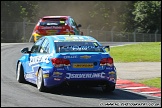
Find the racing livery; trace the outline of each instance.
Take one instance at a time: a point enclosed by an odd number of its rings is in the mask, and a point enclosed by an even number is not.
[[[110,55],[106,50],[110,51],[109,50],[109,46],[102,46],[97,40],[90,36],[70,35],[52,35],[50,36],[45,36],[41,37],[38,41],[34,43],[34,44],[29,51],[28,47],[22,49],[21,51],[23,55],[17,62],[16,73],[16,77],[17,81],[21,83],[25,83],[27,81],[37,85],[38,90],[40,91],[44,91],[47,89],[61,85],[78,86],[102,87],[103,91],[107,92],[110,91],[114,91],[116,83],[117,77],[116,71],[116,67],[114,66],[113,59]]]
[[[77,24],[74,19],[70,16],[45,16],[41,18],[40,19],[36,25],[34,29],[32,34],[33,38],[34,43],[35,42],[41,37],[47,35],[63,35],[68,34],[79,35],[83,35],[83,32],[80,31],[79,27],[81,27],[81,24]]]

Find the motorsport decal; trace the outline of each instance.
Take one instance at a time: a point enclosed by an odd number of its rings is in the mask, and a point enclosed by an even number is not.
[[[48,78],[49,76],[49,74],[43,74],[43,78]]]
[[[48,27],[42,27],[39,29],[64,29],[64,27],[58,26],[52,26]]]
[[[83,55],[85,56],[80,56],[80,58],[87,59],[91,58],[91,56]]]
[[[116,83],[116,79],[113,77],[108,77],[108,80],[112,82]]]
[[[43,55],[39,56],[30,56],[29,66],[34,65],[32,64],[36,64],[42,62],[49,63],[50,61],[48,58],[53,55],[51,54],[52,55],[48,55],[44,56],[46,55],[41,56]]]
[[[99,50],[103,47],[96,46],[98,47],[94,46],[64,46],[60,48],[62,49],[60,50],[64,50],[69,49],[75,51],[81,51],[81,50],[85,51],[83,50],[88,51],[86,50],[92,51],[92,49],[97,51],[101,51]]]
[[[55,72],[52,74],[58,76],[64,74],[60,72]]]
[[[103,72],[101,73],[76,73],[78,74],[70,73],[66,73],[67,76],[66,77],[67,79],[74,78],[105,78],[105,73]]]
[[[63,58],[65,59],[70,58],[77,58],[77,56],[64,56]]]
[[[114,73],[116,72],[113,71],[109,72],[109,74],[116,74]]]
[[[113,70],[115,68],[113,67],[106,67],[107,70]]]
[[[25,78],[31,78],[35,77],[35,73],[29,73],[25,75]]]
[[[63,73],[59,72],[54,72],[53,75],[54,78],[62,78]]]

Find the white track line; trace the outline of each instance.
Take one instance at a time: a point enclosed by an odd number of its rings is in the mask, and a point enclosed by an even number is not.
[[[142,93],[153,93],[151,94],[157,93],[161,93],[161,91],[152,91],[148,92],[139,92]]]
[[[122,88],[125,89],[136,89],[147,88],[151,88],[149,87],[128,87],[126,88]]]

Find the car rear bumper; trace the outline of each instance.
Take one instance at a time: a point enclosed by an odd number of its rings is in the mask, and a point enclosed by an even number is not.
[[[46,78],[44,78],[44,86],[49,87],[57,86],[60,85],[64,84],[71,85],[80,85],[93,86],[97,86],[104,85],[109,83],[110,84],[116,84],[116,77],[117,79],[116,71],[114,70],[109,71],[105,70],[106,71],[94,72],[64,72],[66,71],[62,72],[53,72],[53,75],[50,76]]]

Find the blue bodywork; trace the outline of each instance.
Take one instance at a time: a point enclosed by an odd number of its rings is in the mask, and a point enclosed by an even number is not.
[[[89,81],[93,83],[93,85],[97,86],[102,85],[102,82],[112,84],[116,84],[117,77],[116,73],[116,69],[114,65],[108,66],[110,65],[100,65],[100,62],[102,58],[107,58],[111,57],[109,53],[107,52],[106,51],[98,41],[92,37],[88,36],[84,36],[74,35],[70,36],[66,35],[56,35],[52,36],[45,36],[41,38],[48,40],[49,45],[48,46],[49,48],[48,53],[32,53],[34,52],[28,53],[24,53],[22,57],[19,59],[17,63],[21,61],[24,71],[24,76],[25,80],[35,84],[37,79],[38,71],[40,68],[43,70],[44,86],[47,87],[51,87],[59,85],[64,83],[65,82],[86,82],[85,85],[88,84]],[[69,51],[63,52],[58,52],[56,46],[57,41],[58,42],[71,42],[69,43],[78,42],[92,42],[97,43],[96,50],[98,51],[87,51],[85,50],[91,49],[93,49],[93,47],[89,46],[84,47],[82,46],[78,48],[79,47],[72,47],[71,49],[74,51],[68,52]],[[67,59],[70,61],[70,65],[61,67],[56,67],[53,65],[51,59],[54,58],[62,58]],[[65,49],[70,49],[71,46],[70,47],[66,47],[62,46],[62,49],[67,50]],[[84,50],[80,52],[79,48]],[[100,82],[101,80],[101,83],[97,83],[95,82]],[[39,40],[37,42],[41,40],[39,38]],[[101,50],[103,51],[99,51],[97,50]]]

